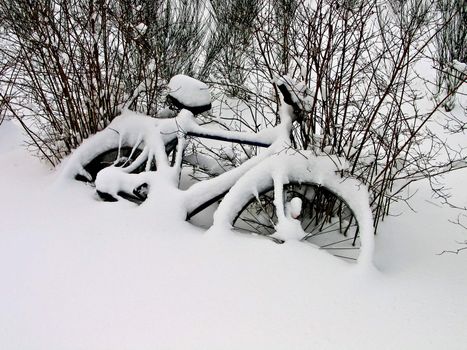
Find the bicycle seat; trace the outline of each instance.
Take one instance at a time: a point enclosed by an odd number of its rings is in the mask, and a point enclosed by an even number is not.
[[[202,113],[211,109],[211,99],[208,86],[204,83],[198,80],[185,75],[180,74],[171,78],[168,85],[170,91],[167,97],[167,102],[178,109],[186,109],[192,112],[194,115]]]

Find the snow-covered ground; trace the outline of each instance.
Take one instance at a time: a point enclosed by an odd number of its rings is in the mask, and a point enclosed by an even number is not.
[[[376,239],[375,261],[378,271],[357,271],[353,266],[298,242],[276,245],[267,240],[243,237],[224,232],[205,231],[177,219],[163,204],[151,218],[129,202],[107,203],[96,201],[92,188],[77,182],[60,188],[54,185],[57,176],[19,146],[22,134],[12,122],[4,122],[0,127],[0,348],[9,350],[140,349],[467,349],[467,252],[438,254],[444,250],[454,250],[463,246],[455,242],[467,240],[467,231],[447,221],[456,218],[456,212],[435,204],[424,182],[413,188],[412,212],[403,203],[393,210],[404,214],[387,219]],[[461,204],[467,204],[466,170],[462,170],[446,178]],[[171,198],[161,195],[161,203],[169,203]]]

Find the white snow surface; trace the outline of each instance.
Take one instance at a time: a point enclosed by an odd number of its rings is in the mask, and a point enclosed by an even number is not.
[[[2,169],[0,180],[0,348],[10,350],[61,349],[392,349],[465,349],[467,342],[467,253],[437,255],[442,251],[460,248],[458,242],[467,240],[467,231],[447,222],[457,214],[433,202],[425,182],[413,188],[412,211],[402,204],[393,210],[404,215],[388,217],[376,239],[374,258],[378,271],[361,271],[330,255],[293,240],[281,246],[264,239],[234,235],[223,227],[215,227],[206,232],[183,221],[172,205],[179,200],[169,186],[160,188],[151,205],[138,207],[130,202],[105,203],[95,200],[93,187],[70,181],[68,186],[54,186],[57,174],[40,163],[19,146],[21,134],[13,122],[4,122],[0,127],[0,162]],[[465,170],[459,170],[445,178],[459,202],[466,204]]]

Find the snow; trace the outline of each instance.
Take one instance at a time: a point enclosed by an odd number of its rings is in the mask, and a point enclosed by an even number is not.
[[[190,107],[198,107],[211,104],[211,99],[208,86],[200,81],[185,75],[176,75],[170,79],[168,86],[170,91],[169,94],[172,96],[184,105]]]
[[[297,219],[301,212],[302,206],[302,201],[299,197],[295,197],[290,200],[290,201],[286,203],[286,215],[294,219]]]
[[[113,197],[117,199],[119,198],[118,194],[121,190],[126,193],[132,193],[134,189],[145,183],[146,173],[136,174],[129,174],[125,172],[124,168],[112,166],[108,166],[110,167],[105,168],[99,172],[96,178],[95,183],[96,190],[98,190],[101,192],[109,194]]]
[[[126,201],[103,203],[93,198],[94,189],[77,182],[70,182],[68,186],[55,186],[56,175],[18,146],[21,134],[12,122],[4,122],[0,127],[0,163],[2,167],[0,186],[0,344],[8,350],[68,349],[348,349],[463,349],[467,341],[467,273],[467,253],[437,255],[443,250],[459,248],[457,241],[466,241],[466,231],[446,221],[456,215],[447,208],[434,205],[426,183],[412,189],[414,213],[402,204],[394,207],[394,214],[405,214],[387,218],[376,240],[374,259],[378,271],[359,271],[346,263],[300,242],[292,241],[279,245],[257,237],[236,235],[222,227],[215,227],[206,232],[183,221],[173,209],[180,199],[167,186],[159,188],[151,205],[138,207]],[[465,170],[459,170],[445,178],[462,204],[466,197]]]

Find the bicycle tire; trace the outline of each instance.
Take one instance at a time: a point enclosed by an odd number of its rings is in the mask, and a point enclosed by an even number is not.
[[[284,242],[277,234],[278,219],[275,196],[278,192],[275,188],[275,178],[281,178],[282,213],[284,213],[286,204],[292,197],[299,197],[302,201],[302,210],[298,219],[304,232],[301,240],[313,244],[319,248],[348,261],[361,260],[371,261],[373,252],[373,230],[371,210],[368,204],[368,195],[364,186],[356,180],[350,178],[344,179],[333,173],[328,173],[328,177],[313,173],[312,171],[295,173],[296,167],[283,171],[278,177],[275,164],[271,164],[263,169],[253,169],[253,173],[240,180],[233,186],[220,205],[214,217],[214,225],[230,225],[238,232],[255,234],[271,239],[277,243]]]
[[[71,156],[62,172],[63,177],[94,184],[98,173],[105,168],[112,166],[124,168],[129,166],[142,154],[144,147],[143,141],[136,147],[131,147],[126,144],[121,144],[115,133],[107,128],[89,139],[78,148]],[[118,197],[140,204],[146,200],[148,187],[147,183],[139,183],[133,190],[125,192],[121,191],[117,193]],[[178,138],[173,138],[165,145],[167,156],[174,154],[176,149]],[[114,195],[95,189],[100,199],[107,201],[114,201],[118,200]],[[137,174],[146,171],[147,157],[141,160],[141,164],[132,170],[129,174]],[[148,171],[153,171],[157,170],[155,161],[153,158]]]
[[[356,260],[358,251],[361,246],[357,224],[352,211],[346,202],[326,187],[314,184],[293,182],[285,185],[283,189],[284,205],[294,197],[300,198],[302,205],[301,213],[298,219],[306,235],[302,240],[313,244],[325,250],[338,257],[348,260]],[[277,243],[283,243],[283,240],[271,236],[276,232],[275,228],[278,220],[274,204],[274,188],[270,188],[257,196],[253,196],[236,216],[232,223],[233,228],[259,235],[268,236]]]
[[[112,165],[119,166],[127,166],[142,153],[142,147],[134,149],[132,147],[124,146],[120,147],[111,147],[103,152],[97,154],[89,161],[83,165],[84,170],[90,175],[91,179],[87,177],[77,174],[74,178],[79,181],[89,182],[93,182],[96,178],[98,172],[107,167]],[[175,151],[177,144],[177,139],[175,138],[166,145],[166,153],[168,157]],[[130,173],[136,174],[145,171],[146,161],[142,161],[144,162]],[[156,171],[157,167],[155,161],[153,160],[149,169],[149,171]]]
[[[96,156],[89,162],[83,166],[84,170],[90,175],[92,181],[83,176],[74,177],[78,180],[88,182],[95,182],[98,173],[105,168],[111,166],[120,167],[124,168],[130,166],[134,160],[138,158],[142,154],[143,150],[139,148],[134,149],[130,147],[122,147],[118,148],[112,148]],[[140,204],[147,199],[148,184],[144,182],[138,184],[136,187],[128,191],[118,191],[117,196],[129,201]],[[96,191],[100,199],[112,202],[117,200],[116,196],[109,193],[101,191],[97,189]],[[148,170],[146,166],[147,156],[139,165],[128,174],[138,174]],[[166,146],[166,151],[168,158],[175,151],[177,143],[175,138],[173,142],[169,142]],[[155,160],[153,159],[150,164],[149,171],[157,171],[157,166]]]

